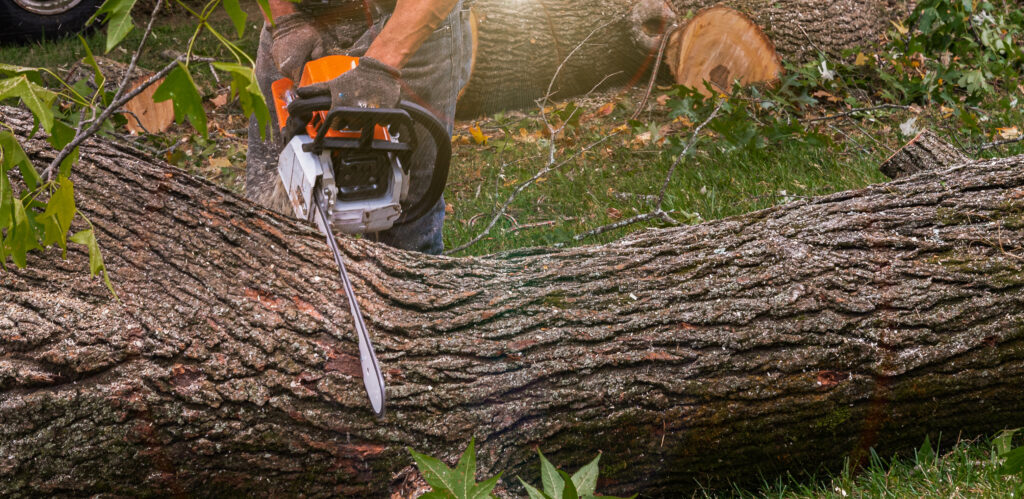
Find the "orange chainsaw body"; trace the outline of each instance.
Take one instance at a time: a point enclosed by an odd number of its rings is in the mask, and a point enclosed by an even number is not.
[[[306,63],[300,83],[301,87],[329,81],[357,67],[359,63],[359,58],[341,55],[332,55],[323,57]],[[280,130],[284,129],[290,115],[286,106],[296,98],[294,82],[289,78],[282,78],[272,83],[272,92]],[[316,111],[306,127],[307,134],[311,137],[316,137],[329,111]],[[326,138],[359,138],[361,134],[357,131],[329,129]],[[377,125],[374,135],[377,140],[391,140],[386,128]]]

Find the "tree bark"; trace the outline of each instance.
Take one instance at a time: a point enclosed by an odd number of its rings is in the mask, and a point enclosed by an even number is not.
[[[945,165],[954,165],[970,161],[970,159],[951,144],[947,143],[931,130],[926,129],[920,133],[880,165],[880,171],[891,179],[903,178],[924,171],[937,169]]]
[[[862,458],[873,445],[882,453],[909,449],[941,431],[943,440],[1024,425],[1020,380],[1024,375],[1024,156],[976,163],[691,227],[643,232],[612,244],[560,250],[530,249],[477,258],[452,259],[401,252],[363,240],[340,239],[388,384],[388,415],[374,420],[358,377],[357,347],[331,255],[313,228],[258,208],[209,183],[110,142],[93,141],[84,146],[74,178],[79,206],[93,222],[122,304],[112,299],[101,283],[87,277],[87,255],[73,247],[66,262],[53,250],[32,256],[29,268],[0,274],[0,495],[60,494],[327,495],[382,496],[411,469],[408,448],[452,458],[475,436],[482,478],[502,469],[513,488],[515,475],[537,481],[536,447],[571,470],[603,451],[601,492],[669,495],[764,474],[839,467],[844,457]],[[1,115],[24,137],[32,127],[25,115],[5,107]],[[27,141],[28,153],[40,164],[54,156],[38,137]]]
[[[898,18],[906,13],[907,0],[728,0],[582,0],[477,0],[471,3],[477,21],[476,54],[473,75],[459,103],[460,117],[471,117],[510,108],[534,107],[537,99],[547,95],[549,87],[560,99],[589,91],[599,84],[613,85],[634,84],[646,80],[644,73],[651,71],[660,43],[660,35],[673,23],[684,24],[697,10],[719,4],[734,8],[751,17],[775,44],[783,60],[800,61],[816,57],[820,50],[835,56],[845,49],[874,42],[890,25],[889,20]]]

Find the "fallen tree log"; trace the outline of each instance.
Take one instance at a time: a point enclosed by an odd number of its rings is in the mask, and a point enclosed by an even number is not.
[[[925,435],[966,436],[1024,424],[1020,381],[1024,375],[1024,157],[980,162],[691,227],[642,232],[613,244],[561,250],[531,249],[485,257],[453,259],[400,252],[362,240],[340,240],[388,382],[389,414],[374,420],[360,381],[354,336],[331,257],[314,229],[259,208],[207,182],[112,143],[93,141],[85,146],[74,178],[80,207],[93,221],[122,304],[112,299],[101,283],[86,277],[87,255],[73,248],[66,263],[55,250],[32,256],[29,268],[0,274],[0,494],[382,495],[411,468],[407,447],[445,457],[455,456],[475,435],[482,474],[507,469],[506,478],[536,479],[535,447],[566,467],[579,466],[603,450],[600,491],[667,495],[757,475],[840,466],[844,457],[861,458],[873,446],[883,453],[918,447]],[[32,127],[24,114],[3,107],[3,120],[24,136]],[[44,163],[54,155],[38,137],[26,142],[32,159]]]
[[[837,57],[842,50],[875,42],[891,26],[890,22],[907,14],[907,0],[784,0],[780,1],[758,0],[560,0],[476,0],[470,3],[474,12],[474,46],[475,62],[471,79],[459,101],[458,112],[464,118],[511,108],[536,107],[535,101],[551,92],[560,98],[586,93],[599,84],[616,85],[646,82],[645,72],[650,72],[663,34],[673,23],[684,24],[697,10],[719,4],[731,7],[751,17],[767,34],[785,61],[800,61],[816,57],[820,50]]]

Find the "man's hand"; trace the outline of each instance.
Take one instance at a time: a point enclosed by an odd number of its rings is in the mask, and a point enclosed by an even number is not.
[[[299,13],[291,13],[275,19],[275,23],[271,31],[273,41],[271,49],[272,58],[282,74],[297,83],[300,79],[305,63],[324,55],[324,47],[321,35],[307,15]]]
[[[324,95],[331,95],[332,107],[395,108],[399,102],[401,91],[401,71],[374,58],[363,56],[357,67],[330,81],[298,88],[297,93],[302,99]]]

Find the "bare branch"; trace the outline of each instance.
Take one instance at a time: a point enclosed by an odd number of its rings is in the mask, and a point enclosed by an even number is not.
[[[681,26],[677,24],[673,24],[663,35],[659,49],[647,88],[644,96],[630,120],[636,120],[645,108],[654,88],[658,73],[660,69],[665,51],[670,38]]]
[[[881,105],[869,107],[853,109],[848,111],[822,117],[805,119],[799,120],[805,123],[811,123],[834,120],[844,118],[856,114],[888,109],[905,110],[910,109],[910,106],[890,104],[885,104]]]

